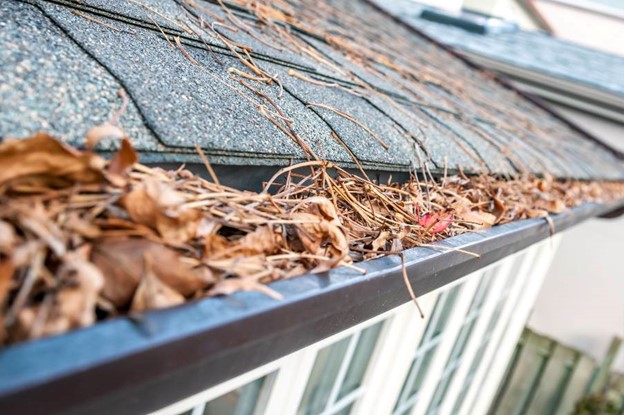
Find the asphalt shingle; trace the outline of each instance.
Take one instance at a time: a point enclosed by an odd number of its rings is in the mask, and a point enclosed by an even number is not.
[[[282,165],[311,156],[304,149],[307,145],[318,157],[353,167],[352,152],[365,167],[391,171],[421,169],[423,156],[429,154],[428,168],[436,172],[461,168],[468,173],[512,174],[525,170],[568,177],[624,177],[623,165],[614,155],[538,107],[373,9],[365,0],[333,3],[292,2],[287,10],[269,3],[262,8],[246,10],[242,1],[226,2],[230,15],[217,3],[200,0],[185,10],[178,1],[133,0],[128,2],[39,0],[33,5],[16,1],[0,3],[0,38],[7,47],[0,51],[0,94],[6,104],[0,111],[0,136],[25,136],[44,127],[77,144],[88,127],[106,120],[119,107],[118,90],[124,88],[131,102],[121,121],[147,162],[179,162],[198,161],[193,148],[200,144],[214,164],[237,165]],[[208,28],[213,27],[231,40],[232,51]],[[199,14],[206,24],[197,23]],[[388,144],[387,150],[376,138]]]

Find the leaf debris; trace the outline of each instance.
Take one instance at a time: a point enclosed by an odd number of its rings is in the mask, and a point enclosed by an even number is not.
[[[415,177],[406,183],[380,183],[350,173],[330,163],[317,160],[286,167],[271,178],[262,192],[241,191],[220,184],[202,152],[212,182],[181,168],[171,171],[137,164],[138,157],[126,136],[108,125],[95,127],[86,137],[91,145],[101,134],[121,139],[120,148],[109,161],[97,154],[90,145],[83,151],[73,148],[43,132],[22,140],[7,140],[0,144],[0,293],[0,343],[6,344],[60,333],[93,324],[96,320],[136,311],[167,307],[204,296],[224,295],[241,290],[256,290],[278,299],[279,295],[264,284],[310,272],[324,272],[340,265],[358,268],[351,263],[400,252],[416,246],[430,246],[443,238],[525,218],[546,217],[585,202],[607,202],[624,198],[624,182],[589,182],[527,176],[509,181],[490,176],[449,176],[441,182]],[[408,283],[411,297],[417,297]]]

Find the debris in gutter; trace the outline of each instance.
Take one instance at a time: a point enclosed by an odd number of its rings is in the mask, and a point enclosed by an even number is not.
[[[561,180],[528,176],[507,180],[490,176],[451,176],[438,180],[414,176],[408,183],[380,183],[348,172],[329,162],[313,160],[284,168],[268,181],[263,192],[242,191],[219,184],[206,158],[202,157],[214,181],[204,180],[181,167],[173,171],[141,165],[129,140],[113,122],[92,129],[87,135],[87,150],[75,149],[43,132],[22,140],[6,140],[0,144],[0,266],[0,345],[62,333],[109,317],[169,306],[208,296],[225,295],[241,290],[257,290],[275,298],[280,296],[265,284],[310,272],[321,273],[340,265],[360,270],[354,263],[420,246],[434,247],[437,240],[525,218],[543,217],[586,202],[604,203],[624,198],[624,182]],[[111,135],[122,139],[120,148],[108,161],[92,150],[100,138]]]

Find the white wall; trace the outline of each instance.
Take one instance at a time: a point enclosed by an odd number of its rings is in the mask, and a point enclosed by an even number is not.
[[[585,9],[550,0],[535,0],[534,4],[553,30],[555,36],[577,43],[601,50],[624,56],[624,18],[595,12]]]
[[[594,219],[584,223],[564,233],[563,241],[555,257],[528,323],[529,327],[543,334],[553,337],[565,344],[584,351],[601,362],[614,335],[624,336],[624,216],[616,219]],[[613,122],[574,110],[555,106],[559,112],[607,143],[624,151],[624,125]],[[622,350],[615,366],[618,370],[624,372],[624,350]]]
[[[594,219],[564,233],[564,237],[539,294],[528,324],[531,329],[554,338],[565,344],[582,350],[601,362],[614,335],[624,336],[624,216],[614,220]],[[620,353],[616,365],[617,370],[624,372],[624,348]]]

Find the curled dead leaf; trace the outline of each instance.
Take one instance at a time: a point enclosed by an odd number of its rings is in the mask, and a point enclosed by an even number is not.
[[[127,181],[127,174],[130,169],[138,160],[138,155],[127,138],[124,138],[121,143],[121,146],[111,159],[107,168],[104,173],[107,179],[112,183],[120,187],[124,186]]]
[[[100,141],[105,138],[110,138],[120,140],[125,137],[125,132],[119,127],[110,123],[111,122],[105,122],[105,123],[92,127],[87,133],[85,137],[85,145],[88,150],[93,150]]]
[[[153,179],[148,179],[138,185],[128,194],[123,198],[122,203],[133,221],[140,224],[148,226],[157,231],[167,242],[177,244],[186,242],[195,236],[201,220],[201,213],[198,209],[186,208],[182,204],[186,201],[182,194],[163,182]]]
[[[102,292],[103,297],[118,307],[123,307],[129,304],[144,273],[143,265],[145,255],[149,255],[154,261],[152,271],[161,281],[182,295],[187,296],[195,292],[206,288],[214,283],[214,277],[207,267],[195,267],[181,260],[181,255],[175,251],[163,245],[143,239],[133,238],[106,238],[94,243],[91,258],[93,262],[103,273],[105,283]]]
[[[29,138],[16,140],[6,140],[0,144],[0,184],[10,183],[26,179],[39,181],[43,187],[48,183],[71,185],[75,183],[90,183],[101,182],[103,178],[102,171],[106,163],[104,159],[94,154],[81,152],[44,133],[39,133]],[[61,179],[61,182],[53,179]]]
[[[153,270],[153,265],[149,253],[145,253],[143,268],[143,275],[132,300],[131,311],[142,311],[152,309],[156,309],[168,307],[183,303],[186,299],[182,295],[161,281],[156,275]]]

